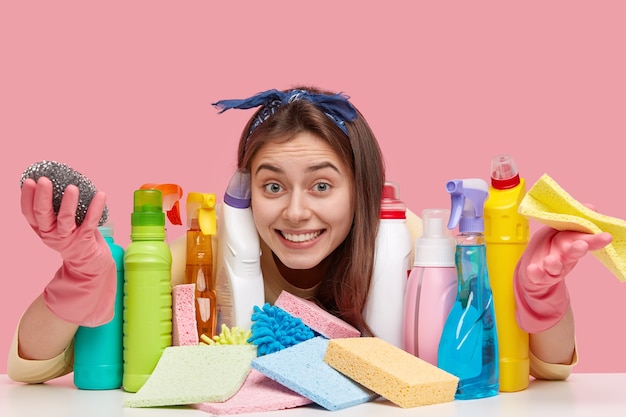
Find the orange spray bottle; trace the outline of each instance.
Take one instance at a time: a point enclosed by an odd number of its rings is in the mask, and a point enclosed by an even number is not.
[[[186,284],[195,284],[195,305],[198,336],[205,335],[211,339],[215,334],[217,322],[217,309],[213,260],[212,238],[216,233],[216,217],[215,210],[216,198],[215,194],[208,193],[190,192],[187,197],[186,203],[187,221],[188,229],[186,233],[187,241],[185,279]]]
[[[519,205],[526,192],[526,184],[524,179],[520,178],[516,164],[511,156],[504,154],[495,156],[492,160],[489,196],[484,206],[485,232],[487,251],[486,256],[493,295],[499,346],[500,392],[514,392],[526,389],[529,383],[529,341],[528,334],[519,328],[515,316],[516,306],[513,289],[514,270],[529,241],[530,235],[528,218],[518,213]]]

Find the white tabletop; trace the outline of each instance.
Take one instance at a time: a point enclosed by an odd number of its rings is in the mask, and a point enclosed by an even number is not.
[[[455,416],[518,416],[529,417],[548,416],[552,417],[567,416],[624,416],[626,411],[626,373],[602,374],[587,374],[573,373],[567,381],[532,381],[526,390],[514,393],[502,393],[493,397],[476,400],[457,400],[448,403],[405,409],[399,407],[385,400],[376,401],[332,412],[315,405],[310,405],[288,410],[238,415],[259,417],[276,416],[292,417],[327,416],[332,417]],[[211,414],[185,406],[153,408],[126,408],[122,406],[125,396],[131,395],[120,390],[100,391],[85,391],[74,388],[71,375],[40,385],[26,385],[13,382],[5,375],[0,375],[0,417],[21,416],[61,417],[76,416],[105,417],[130,416],[147,417],[158,416],[199,417]]]

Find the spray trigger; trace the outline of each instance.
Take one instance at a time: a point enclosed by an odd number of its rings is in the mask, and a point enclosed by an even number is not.
[[[161,191],[163,208],[166,212],[168,220],[174,225],[183,225],[180,213],[179,201],[183,194],[182,188],[176,184],[160,184],[146,183],[141,186],[140,189],[155,189]]]

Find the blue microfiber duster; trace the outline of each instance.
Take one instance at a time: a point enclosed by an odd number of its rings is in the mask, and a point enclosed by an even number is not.
[[[253,323],[251,327],[252,336],[247,341],[257,346],[257,355],[261,356],[278,351],[315,337],[315,334],[311,328],[304,324],[302,320],[291,315],[278,307],[265,303],[262,308],[254,305],[254,312],[252,316]]]

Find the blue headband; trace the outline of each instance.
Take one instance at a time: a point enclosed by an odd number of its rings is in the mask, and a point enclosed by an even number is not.
[[[218,114],[230,109],[248,109],[260,106],[263,106],[255,118],[247,135],[249,137],[255,129],[271,116],[273,115],[278,108],[295,101],[302,99],[306,100],[314,104],[318,107],[348,136],[348,132],[344,121],[354,121],[357,116],[357,111],[348,100],[349,96],[339,93],[332,95],[311,93],[305,90],[297,89],[284,92],[273,89],[255,95],[245,99],[239,99],[221,100],[212,104],[220,110]]]

